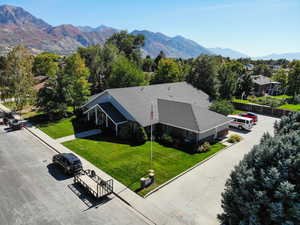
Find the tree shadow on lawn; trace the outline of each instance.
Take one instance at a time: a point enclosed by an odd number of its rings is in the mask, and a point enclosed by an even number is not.
[[[55,125],[55,124],[60,122],[64,120],[72,118],[70,122],[72,123],[74,134],[80,133],[86,131],[97,128],[94,123],[86,121],[85,118],[81,117],[74,117],[73,114],[68,114],[68,117],[50,120],[49,116],[46,114],[41,114],[34,116],[27,119],[28,122],[34,126],[39,127],[46,127],[51,125]]]
[[[118,137],[111,135],[102,134],[98,134],[98,135],[91,136],[83,138],[81,139],[93,140],[91,141],[108,142],[118,144],[123,144],[128,145],[132,147],[134,147],[139,146],[145,144],[139,144],[129,140],[124,140],[119,137]]]

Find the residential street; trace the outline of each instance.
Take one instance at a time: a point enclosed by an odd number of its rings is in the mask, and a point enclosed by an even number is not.
[[[42,144],[35,138],[30,135],[27,131],[16,131],[6,133],[1,125],[0,130],[0,225],[82,225],[105,224],[111,225],[134,224],[138,225],[147,224],[142,216],[138,214],[123,202],[114,196],[109,196],[112,198],[101,202],[96,202],[90,198],[82,199],[88,195],[77,196],[74,192],[80,195],[81,188],[72,186],[73,179],[65,176],[51,164],[52,157],[55,153]]]
[[[166,214],[167,221],[162,221],[163,224],[193,224],[214,225],[218,224],[216,217],[217,214],[221,212],[221,194],[224,189],[225,183],[232,169],[234,168],[247,152],[249,152],[254,144],[258,144],[264,132],[268,131],[273,135],[273,125],[276,119],[271,117],[259,116],[259,122],[253,129],[251,132],[243,134],[239,132],[245,140],[223,151],[210,160],[191,171],[148,197],[147,201],[156,205],[161,209],[162,213]]]

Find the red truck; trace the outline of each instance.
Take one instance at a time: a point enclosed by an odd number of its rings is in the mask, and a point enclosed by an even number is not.
[[[258,119],[258,117],[255,113],[249,112],[245,112],[247,113],[241,113],[240,116],[250,118],[252,119],[254,123],[257,123]]]

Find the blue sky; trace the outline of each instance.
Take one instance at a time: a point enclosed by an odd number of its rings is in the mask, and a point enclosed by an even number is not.
[[[161,32],[170,36],[181,35],[191,39],[206,47],[225,47],[240,51],[251,56],[260,56],[275,53],[300,52],[300,0],[121,0],[4,0],[0,0],[0,4],[8,4],[20,6],[32,13],[34,15],[53,25],[67,24],[97,26],[102,24],[113,27],[130,31],[137,29],[145,29],[157,32]]]

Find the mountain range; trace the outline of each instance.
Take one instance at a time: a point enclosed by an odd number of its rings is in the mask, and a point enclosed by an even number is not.
[[[37,54],[44,51],[57,53],[63,55],[68,55],[76,51],[78,47],[85,47],[97,44],[104,44],[106,40],[120,30],[103,25],[94,28],[87,26],[76,26],[69,24],[65,24],[57,26],[52,26],[41,19],[35,17],[25,10],[20,7],[5,5],[0,6],[0,7],[0,54],[5,54],[18,44],[22,44],[31,49],[33,53]],[[194,58],[201,54],[216,55],[221,55],[225,57],[238,58],[250,57],[242,53],[226,48],[207,48],[193,41],[181,36],[170,37],[162,33],[153,32],[145,30],[134,30],[131,34],[143,34],[145,37],[145,45],[142,49],[144,56],[149,55],[155,58],[161,50],[169,57],[178,58]],[[284,55],[273,55],[261,57],[267,59],[269,58],[288,57],[289,59],[300,58],[300,53],[289,53]]]

